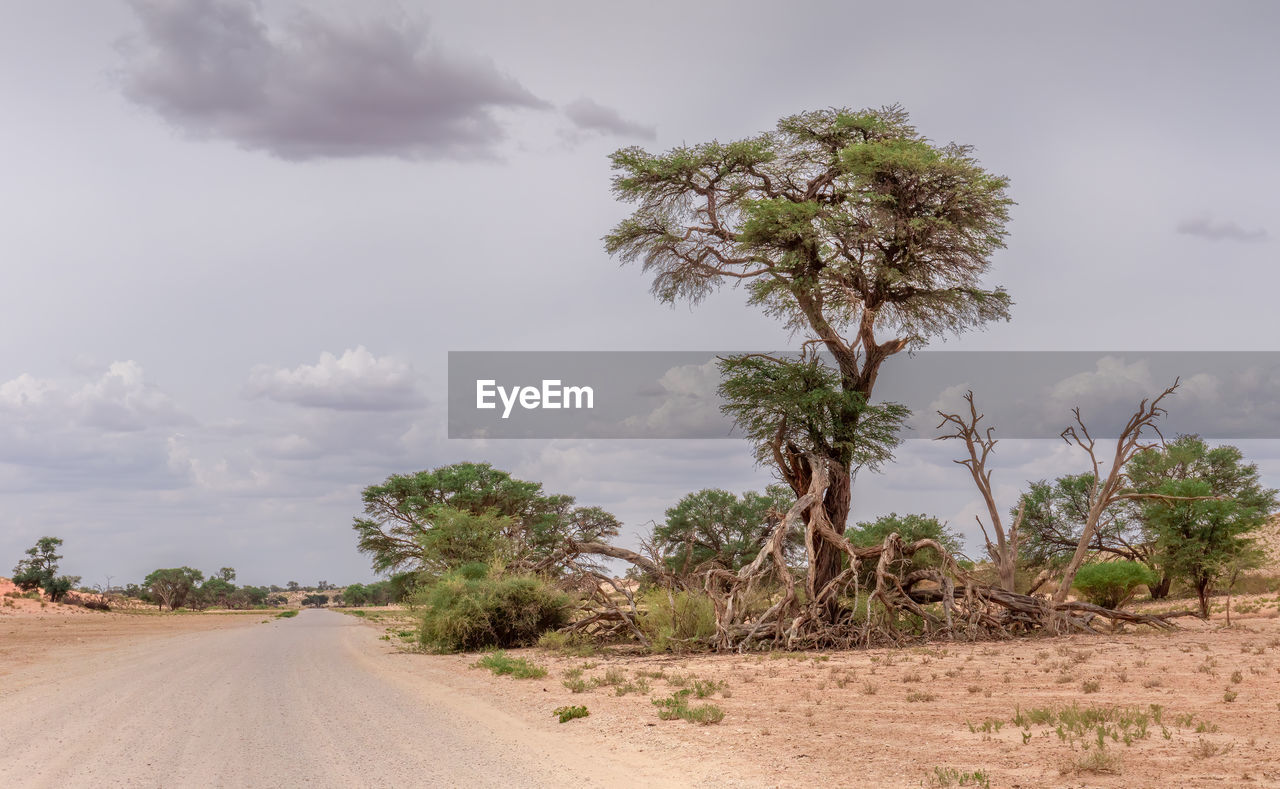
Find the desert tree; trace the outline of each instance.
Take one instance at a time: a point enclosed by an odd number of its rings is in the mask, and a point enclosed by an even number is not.
[[[849,511],[859,421],[880,416],[871,407],[874,386],[886,359],[942,335],[957,334],[1009,316],[1010,299],[1003,289],[981,286],[993,253],[1003,246],[1009,206],[1006,178],[984,171],[967,145],[936,145],[913,129],[904,110],[896,106],[872,110],[828,109],[784,117],[772,131],[727,144],[715,141],[653,153],[634,146],[613,153],[614,194],[637,208],[605,237],[607,251],[626,262],[639,261],[652,278],[651,290],[661,302],[699,302],[725,283],[744,284],[754,305],[821,347],[832,359],[835,391],[848,398],[813,426],[823,433],[793,444],[795,426],[781,413],[755,412],[753,418],[772,419],[771,429],[756,437],[758,456],[770,463],[798,498],[809,494],[815,477],[828,480],[816,496],[822,520],[837,538],[845,529]],[[842,546],[816,535],[812,507],[802,513],[809,544],[809,590],[823,590],[843,570]],[[785,376],[788,364],[811,368],[810,360],[780,360],[770,372]],[[833,597],[824,612],[828,620],[839,613]],[[736,370],[760,382],[757,370]]]
[[[951,426],[953,432],[939,436],[938,440],[957,439],[964,444],[967,457],[952,461],[967,468],[984,502],[991,525],[990,532],[979,516],[975,516],[983,534],[986,552],[998,571],[1001,587],[1007,591],[1014,592],[1024,509],[1020,506],[1006,529],[991,484],[991,470],[987,468],[988,459],[998,441],[994,437],[994,428],[989,426],[983,429],[979,424],[985,415],[978,413],[971,390],[964,396],[968,409],[968,414],[937,412],[941,419],[938,427]]]
[[[360,550],[370,556],[375,571],[424,570],[424,541],[443,547],[450,540],[455,548],[462,548],[458,540],[465,538],[489,543],[495,553],[500,543],[505,561],[536,571],[553,572],[557,561],[566,554],[565,546],[573,542],[599,542],[617,534],[620,525],[614,516],[598,508],[575,506],[574,497],[544,493],[541,483],[520,480],[486,463],[460,463],[411,474],[398,474],[363,489],[364,515],[353,520]],[[449,534],[430,536],[439,525]]]
[[[168,568],[155,570],[144,579],[143,586],[148,589],[160,608],[167,607],[172,610],[182,607],[203,579],[203,572],[185,566],[178,568]]]
[[[1211,447],[1199,436],[1187,435],[1130,461],[1128,472],[1135,490],[1149,494],[1139,502],[1141,517],[1156,560],[1169,576],[1183,577],[1196,591],[1202,616],[1208,617],[1208,598],[1225,577],[1229,579],[1256,564],[1260,558],[1253,537],[1277,505],[1277,491],[1264,487],[1256,464],[1246,463],[1239,448],[1229,445]]]
[[[1144,430],[1154,434],[1162,440],[1156,423],[1167,413],[1161,402],[1177,390],[1180,382],[1176,381],[1156,397],[1142,400],[1118,434],[1108,469],[1101,449],[1083,421],[1079,406],[1073,409],[1074,423],[1063,430],[1061,436],[1066,442],[1083,450],[1090,459],[1090,480],[1086,501],[1085,518],[1076,547],[1063,568],[1061,581],[1052,598],[1055,603],[1064,603],[1074,583],[1075,575],[1085,560],[1108,511],[1127,500],[1158,497],[1165,494],[1152,492],[1140,493],[1132,490],[1126,470],[1127,464],[1141,453],[1155,449],[1158,444],[1144,438]]]
[[[794,500],[794,493],[781,486],[771,486],[763,492],[748,491],[740,496],[724,489],[705,489],[687,494],[665,512],[664,522],[654,525],[651,540],[662,561],[671,572],[685,577],[711,566],[736,570],[756,556],[779,520]],[[802,536],[794,533],[785,547],[794,562],[803,555],[804,546]]]
[[[13,582],[24,590],[31,590],[47,585],[55,578],[62,555],[56,553],[64,541],[59,538],[46,536],[39,539],[34,546],[25,551],[26,558],[17,563],[13,571]]]

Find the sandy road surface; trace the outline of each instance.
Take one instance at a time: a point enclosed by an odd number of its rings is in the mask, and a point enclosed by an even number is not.
[[[0,787],[159,786],[347,787],[368,786],[650,786],[688,783],[690,774],[667,774],[642,752],[583,750],[568,731],[534,727],[503,711],[398,670],[373,629],[338,613],[316,610],[293,618],[151,641],[143,647],[99,656],[88,665],[15,677],[0,686]]]

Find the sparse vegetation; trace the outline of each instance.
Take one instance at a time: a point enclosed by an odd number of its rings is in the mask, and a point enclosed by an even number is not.
[[[484,656],[474,663],[472,667],[488,669],[497,676],[509,676],[520,679],[540,678],[546,676],[547,671],[544,667],[531,663],[526,658],[512,658],[502,651],[495,651]]]

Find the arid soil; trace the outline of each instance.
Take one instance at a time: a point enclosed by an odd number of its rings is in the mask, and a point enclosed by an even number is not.
[[[679,763],[691,757],[722,768],[724,776],[748,785],[906,787],[959,784],[959,775],[980,771],[993,787],[1097,787],[1280,786],[1280,600],[1274,594],[1238,600],[1250,612],[1233,616],[1233,628],[1224,628],[1220,613],[1209,623],[1184,618],[1181,630],[1168,633],[1143,630],[1105,636],[1078,636],[980,644],[941,644],[925,648],[803,654],[568,657],[536,649],[511,651],[549,669],[546,678],[518,680],[471,667],[477,656],[404,654],[395,658],[437,683],[539,721],[561,705],[586,705],[591,716],[561,725],[566,743],[629,742],[664,762]],[[703,699],[689,698],[690,705],[713,703],[726,713],[721,724],[701,726],[680,720],[661,721],[651,700],[694,686],[694,679],[725,686]],[[1104,748],[1098,749],[1096,727],[1058,734],[1058,724],[1030,723],[1037,710],[1057,712],[1072,705],[1083,711],[1112,708],[1142,713],[1124,725],[1107,723]],[[563,684],[581,678],[589,689],[574,693]],[[1021,710],[1027,725],[1014,723]]]

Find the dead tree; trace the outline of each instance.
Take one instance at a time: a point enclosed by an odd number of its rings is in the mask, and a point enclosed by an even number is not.
[[[979,422],[985,417],[976,411],[973,392],[969,390],[964,397],[969,407],[968,417],[937,411],[941,419],[938,430],[950,423],[956,432],[941,436],[937,440],[958,439],[964,442],[969,457],[952,462],[965,466],[969,471],[985,503],[996,539],[995,543],[980,517],[975,516],[984,536],[986,550],[999,574],[1001,588],[1014,593],[1020,528],[1025,508],[1020,505],[1016,516],[1007,531],[1003,525],[991,486],[991,472],[986,466],[988,458],[997,441],[993,436],[994,428],[979,429]]]
[[[1074,553],[1067,565],[1053,599],[1055,603],[1062,604],[1072,588],[1076,574],[1086,558],[1100,521],[1108,509],[1124,499],[1143,497],[1126,490],[1128,479],[1124,469],[1129,460],[1141,452],[1156,448],[1159,444],[1143,441],[1142,432],[1149,428],[1164,441],[1155,423],[1168,412],[1159,403],[1177,390],[1180,381],[1176,381],[1153,400],[1144,399],[1128,421],[1117,439],[1110,468],[1105,478],[1101,475],[1103,462],[1099,459],[1095,441],[1082,419],[1079,407],[1072,409],[1076,424],[1068,427],[1060,435],[1069,444],[1074,444],[1087,452],[1091,461],[1093,480],[1088,498],[1089,504],[1085,524]]]

